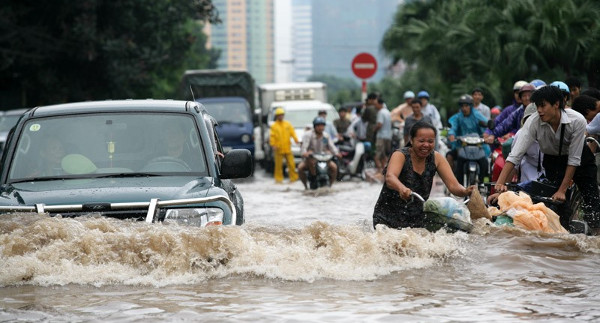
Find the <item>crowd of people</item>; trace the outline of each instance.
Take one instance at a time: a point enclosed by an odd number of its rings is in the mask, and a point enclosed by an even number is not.
[[[459,111],[447,119],[447,150],[442,151],[440,136],[443,126],[439,111],[431,102],[428,91],[405,91],[402,104],[390,109],[379,93],[368,93],[365,103],[350,110],[345,107],[339,108],[339,117],[329,127],[324,118],[316,118],[314,130],[307,133],[302,145],[305,159],[309,150],[324,149],[339,155],[333,143],[351,138],[362,142],[371,149],[376,168],[384,183],[374,214],[374,225],[381,224],[396,228],[420,226],[419,205],[408,197],[415,191],[426,199],[430,193],[433,177],[437,172],[450,192],[457,196],[468,196],[475,188],[460,182],[463,161],[457,156],[458,138],[471,133],[484,138],[485,157],[478,160],[480,167],[479,182],[491,180],[489,160],[493,148],[504,142],[511,143],[505,155],[506,162],[494,185],[495,195],[491,195],[487,202],[492,203],[497,194],[506,191],[508,182],[524,182],[543,179],[557,188],[551,199],[565,202],[567,189],[574,183],[582,194],[585,219],[591,227],[597,230],[600,226],[600,195],[597,184],[600,179],[595,153],[600,149],[594,141],[585,140],[590,136],[600,135],[600,91],[592,88],[582,91],[581,84],[576,78],[548,83],[538,79],[528,82],[520,80],[514,83],[512,103],[505,107],[495,106],[491,108],[483,103],[484,91],[479,87],[457,99]],[[394,138],[394,128],[403,129],[398,138]],[[303,162],[301,169],[311,168],[311,162]],[[330,133],[324,129],[328,127],[332,128]],[[336,179],[332,173],[331,184]]]

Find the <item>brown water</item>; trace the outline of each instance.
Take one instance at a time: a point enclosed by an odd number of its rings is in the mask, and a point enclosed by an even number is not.
[[[472,234],[431,233],[421,230],[372,230],[371,215],[381,185],[354,181],[336,184],[332,190],[305,193],[299,183],[278,185],[259,172],[253,179],[240,182],[238,186],[245,199],[247,218],[244,226],[203,229],[120,221],[91,216],[78,219],[59,219],[31,214],[0,216],[0,321],[107,321],[112,322],[145,321],[288,321],[292,322],[405,321],[445,322],[450,321],[600,321],[600,238],[577,235],[551,235],[490,226],[481,220]]]

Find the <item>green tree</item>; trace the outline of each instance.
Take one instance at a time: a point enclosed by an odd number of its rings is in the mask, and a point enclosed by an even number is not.
[[[354,79],[342,78],[330,75],[313,75],[306,81],[315,82],[322,82],[327,84],[328,101],[337,108],[346,103],[360,101],[361,97],[361,89],[359,84]]]
[[[213,57],[203,49],[206,40],[197,21],[219,22],[210,0],[125,0],[113,1],[91,0],[72,1],[60,0],[46,1],[12,0],[0,8],[0,68],[0,82],[2,90],[3,105],[13,107],[96,99],[105,99],[165,97],[174,92],[186,64],[194,64],[193,68],[208,67]]]
[[[475,87],[483,88],[486,97],[484,103],[506,105],[511,97],[511,85],[518,79],[531,80],[538,77],[549,82],[564,79],[570,75],[583,76],[590,86],[598,86],[597,73],[600,49],[598,44],[600,11],[596,3],[582,0],[530,0],[514,1],[492,0],[457,0],[453,1],[434,0],[430,1],[413,1],[399,7],[394,23],[387,31],[382,42],[382,47],[395,61],[403,60],[414,69],[402,77],[420,81],[411,86],[427,89],[438,106],[449,107],[448,116],[457,110],[456,98],[464,93],[468,93]],[[413,73],[424,75],[415,77]]]

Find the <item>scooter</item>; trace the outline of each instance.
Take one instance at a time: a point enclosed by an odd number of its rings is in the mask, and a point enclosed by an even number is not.
[[[365,181],[366,176],[363,170],[366,166],[367,158],[365,147],[363,142],[348,137],[344,137],[344,140],[338,144],[338,148],[342,157],[338,161],[338,171],[337,180],[340,181],[347,177],[358,177]]]
[[[480,166],[478,161],[483,158],[487,158],[483,147],[484,139],[475,134],[468,134],[470,135],[461,136],[457,138],[461,145],[458,149],[458,160],[463,160],[463,167],[462,172],[464,176],[458,180],[466,187],[472,185],[476,185],[484,180],[480,176]]]
[[[310,155],[310,158],[314,158],[316,161],[316,173],[314,176],[309,173],[308,176],[309,187],[312,191],[322,187],[330,187],[329,172],[329,168],[328,164],[333,158],[333,154],[324,154],[314,153]]]

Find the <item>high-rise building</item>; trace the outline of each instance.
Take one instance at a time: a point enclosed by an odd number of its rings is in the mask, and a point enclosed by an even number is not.
[[[292,56],[293,58],[292,81],[306,81],[309,77],[313,75],[313,36],[312,13],[312,0],[292,0],[292,26],[291,30],[292,42]]]
[[[294,66],[293,73],[293,79],[298,80],[314,75],[330,75],[345,78],[356,78],[351,70],[351,64],[353,57],[362,52],[368,52],[377,58],[378,64],[378,70],[372,79],[379,80],[385,75],[385,70],[390,61],[385,58],[381,49],[381,43],[384,33],[392,25],[394,15],[401,0],[292,0],[293,21],[292,26],[292,42]],[[307,44],[307,38],[312,39],[312,44]],[[310,10],[310,17],[305,11]]]
[[[209,37],[208,46],[222,50],[217,63],[217,69],[247,70],[253,76],[257,83],[274,82],[274,36],[273,0],[216,0],[212,2],[217,9],[222,23],[208,26],[206,30]]]

